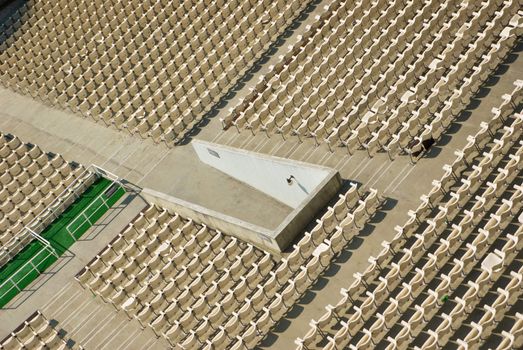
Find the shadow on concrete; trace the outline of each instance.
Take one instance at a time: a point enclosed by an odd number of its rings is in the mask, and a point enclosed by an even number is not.
[[[125,186],[128,192],[134,192],[138,193],[141,192],[142,188],[139,186],[125,179],[120,179],[121,183]]]
[[[88,234],[81,237],[77,242],[82,241],[91,241],[97,238],[100,233],[114,221],[122,211],[124,211],[128,206],[139,194],[135,192],[128,192],[129,194],[117,205],[110,208],[104,215],[103,220],[99,221],[90,227]]]
[[[450,136],[452,133],[448,133],[443,135],[442,135],[438,144],[440,146],[445,146],[451,141],[452,137]],[[461,127],[462,126],[458,124],[454,124],[458,127],[454,128],[459,130]],[[454,131],[453,133],[454,133],[458,131]]]
[[[376,211],[369,221],[370,224],[380,223],[386,216],[386,212],[391,210],[397,205],[398,201],[397,199],[393,199],[393,198],[388,197],[386,198],[385,198],[378,211]]]
[[[49,321],[49,325],[56,330],[56,331],[61,339],[66,340],[66,349],[72,349],[76,347],[77,342],[72,339],[68,337],[68,332],[64,329],[60,327],[59,326],[59,321],[55,319],[50,319]]]
[[[202,118],[202,120],[195,124],[184,136],[180,141],[176,142],[176,145],[185,145],[189,144],[194,136],[198,135],[202,128],[206,126],[212,118],[216,117],[223,108],[235,97],[237,93],[245,87],[246,83],[250,81],[254,76],[270,59],[285,42],[285,40],[292,36],[295,31],[308,17],[310,13],[316,9],[321,0],[313,0],[297,17],[287,28],[269,47],[260,57],[232,87],[227,92]]]
[[[364,227],[360,230],[358,234],[355,238],[359,237],[359,238],[368,236],[374,232],[376,225],[385,219],[386,215],[386,211],[390,211],[397,205],[398,201],[394,199],[387,197],[378,209],[373,214],[367,221]]]

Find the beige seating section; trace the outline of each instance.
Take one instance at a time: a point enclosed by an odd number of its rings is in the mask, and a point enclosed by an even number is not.
[[[26,239],[19,237],[25,227],[31,223],[42,213],[44,209],[54,205],[57,199],[65,198],[64,193],[75,190],[76,186],[84,186],[90,183],[92,174],[79,164],[66,161],[61,155],[45,152],[36,145],[25,143],[16,136],[0,132],[0,246],[3,251],[9,251],[11,255],[15,255],[14,246],[23,247],[17,239]],[[82,180],[71,186],[76,179]]]
[[[157,335],[165,337],[172,345],[181,344],[187,348],[200,347],[217,349],[254,347],[278,320],[285,315],[307,289],[330,264],[331,259],[359,232],[381,203],[375,190],[362,194],[353,183],[349,190],[341,195],[312,226],[287,256],[278,261],[269,254],[249,244],[154,205],[147,208],[132,222],[75,277],[79,282],[119,310],[125,311],[129,317],[139,320],[143,327],[151,327]]]
[[[280,155],[287,149],[287,157],[333,166],[344,176],[360,179],[373,172],[384,172],[374,181],[380,190],[388,177],[403,178],[391,192],[400,193],[412,178],[443,163],[426,158],[409,168],[423,154],[422,150],[450,132],[476,104],[476,100],[513,59],[523,37],[523,0],[189,0],[27,0],[0,24],[0,83],[3,87],[103,125],[173,147],[161,160],[173,161],[192,131],[203,119],[219,110],[221,119],[205,137],[241,148]],[[300,335],[291,327],[280,339],[294,341],[297,350],[434,349],[523,349],[523,79],[505,73],[482,106],[501,96],[495,108],[478,111],[449,143],[466,142],[461,149],[436,155],[452,163],[443,165],[441,176],[426,184],[429,188],[401,226],[389,216],[379,226],[390,233],[358,273],[342,277],[341,292],[318,310],[318,298],[299,316],[307,322]],[[337,195],[320,211],[284,253],[277,257],[252,244],[159,205],[150,204],[129,221],[139,209],[133,205],[124,209],[136,211],[111,222],[130,222],[95,247],[95,257],[77,273],[71,287],[84,289],[87,296],[145,331],[146,344],[158,339],[176,349],[233,350],[255,349],[264,344],[296,310],[349,245],[364,236],[385,201],[380,191],[346,181]],[[7,133],[0,132],[0,269],[33,239],[27,228],[43,227],[100,176],[94,171]],[[0,349],[84,349],[38,310],[0,342]],[[426,189],[417,181],[414,190],[401,200],[409,202]],[[258,77],[243,88],[244,82],[255,70]],[[463,139],[476,119],[477,132]],[[147,172],[139,183],[151,183]],[[310,154],[308,147],[328,154]],[[287,43],[274,53],[274,44]],[[242,88],[234,99],[228,93]],[[266,61],[262,70],[250,69]],[[265,138],[281,138],[279,145]],[[362,251],[374,244],[372,236]],[[145,150],[132,159],[147,157]]]
[[[15,330],[0,343],[0,349],[5,350],[36,349],[58,350],[67,349],[82,349],[84,348],[73,341],[69,342],[70,338],[65,335],[50,324],[50,323],[40,311],[36,311]]]
[[[0,82],[11,89],[42,100],[47,103],[139,135],[172,144],[180,139],[224,96],[306,7],[311,0],[186,0],[179,2],[164,0],[125,1],[121,0],[30,0],[0,28]]]
[[[523,227],[518,218],[523,202],[522,172],[523,166],[523,125],[521,81],[516,81],[514,90],[502,97],[503,101],[499,107],[492,109],[493,118],[487,123],[482,123],[478,132],[466,138],[468,142],[462,149],[455,152],[457,159],[450,165],[445,165],[443,178],[434,181],[430,193],[422,196],[420,205],[414,210],[408,211],[409,219],[404,225],[395,227],[396,234],[392,242],[382,242],[383,249],[378,256],[369,259],[370,264],[364,272],[356,274],[354,282],[341,290],[342,298],[334,305],[327,305],[325,314],[319,319],[310,321],[311,328],[295,341],[300,349],[318,348],[331,349],[349,348],[354,349],[378,348],[395,349],[415,348],[426,349],[446,348],[451,345],[463,349],[476,349],[493,335],[500,349],[521,347],[522,341],[520,309],[516,304],[523,291]],[[504,316],[514,320],[512,329],[501,329],[503,337],[494,334],[493,330]]]
[[[303,37],[294,47],[256,86],[222,121],[224,128],[236,127],[239,132],[247,128],[253,133],[280,134],[285,138],[291,136],[314,138],[316,144],[327,144],[331,150],[342,147],[351,154],[357,149],[365,149],[371,157],[379,150],[387,151],[393,159],[398,153],[415,151],[427,139],[438,139],[451,122],[469,103],[473,95],[506,56],[523,32],[523,13],[519,0],[458,1],[442,0],[358,0],[354,1],[334,1],[327,12],[312,25]]]

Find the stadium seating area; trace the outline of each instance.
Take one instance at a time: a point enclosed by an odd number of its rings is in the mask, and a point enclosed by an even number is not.
[[[64,194],[69,185],[79,178],[89,181],[91,174],[82,166],[75,163],[67,162],[61,155],[43,152],[37,145],[25,143],[15,135],[0,133],[0,155],[2,159],[0,165],[0,244],[3,249],[14,255],[15,246],[24,247],[17,239],[25,226],[29,225],[47,207],[53,204],[58,197]],[[78,186],[84,185],[80,180]]]
[[[442,178],[434,181],[432,190],[421,198],[421,204],[413,211],[409,211],[409,220],[402,226],[395,227],[396,235],[391,242],[382,242],[383,249],[379,255],[370,259],[370,264],[364,272],[355,275],[355,282],[341,290],[342,297],[336,305],[327,305],[325,314],[318,320],[310,321],[311,328],[303,337],[296,340],[300,348],[322,348],[331,349],[348,347],[352,349],[375,348],[396,349],[415,344],[424,349],[445,347],[449,341],[457,343],[460,349],[474,348],[486,340],[497,323],[505,317],[513,318],[521,306],[518,301],[522,292],[523,267],[521,254],[523,229],[517,215],[521,211],[523,191],[521,173],[522,168],[523,142],[521,138],[523,118],[523,93],[520,80],[512,94],[503,95],[503,104],[492,110],[494,118],[488,123],[484,123],[476,134],[469,136],[466,146],[457,152],[455,162],[442,168],[445,172]],[[521,314],[517,313],[512,329],[503,333],[506,337],[497,348],[521,348]],[[456,335],[463,329],[466,335],[462,340]]]
[[[0,0],[0,245],[0,340],[0,349],[255,349],[490,349],[523,349],[523,0]],[[254,244],[276,230],[298,231],[292,244],[281,254]],[[294,208],[273,194],[280,190],[287,195],[306,199]],[[241,240],[236,228],[262,238]],[[291,212],[279,225],[264,220]],[[312,189],[298,182],[297,177],[321,184]],[[262,160],[254,166],[247,161],[256,152]],[[257,187],[266,169],[272,177]]]
[[[166,337],[172,345],[181,344],[189,349],[198,346],[241,349],[254,346],[292,306],[330,263],[333,256],[339,252],[365,224],[380,203],[376,190],[360,195],[356,185],[352,184],[349,190],[340,196],[334,205],[328,208],[310,231],[306,232],[287,257],[278,262],[269,254],[249,244],[153,205],[143,212],[77,275],[78,281],[118,309],[123,309],[131,317],[138,319],[142,325],[152,327],[157,335]]]
[[[392,158],[401,150],[415,150],[419,143],[430,138],[438,139],[452,120],[469,102],[472,96],[504,58],[523,32],[523,23],[520,2],[499,0],[458,2],[427,0],[423,1],[401,0],[394,1],[377,0],[373,1],[336,1],[331,4],[329,10],[313,25],[293,48],[230,114],[222,121],[225,128],[235,125],[238,130],[249,129],[252,133],[265,132],[269,136],[274,133],[314,138],[316,144],[326,143],[331,147],[345,147],[351,155],[357,148],[366,149],[371,157],[379,150],[387,150]]]
[[[137,134],[172,144],[178,140],[218,102],[304,9],[309,1],[234,0],[230,1],[186,0],[179,3],[162,0],[132,1],[30,0],[13,16],[0,27],[0,82],[10,88],[48,103]]]
[[[0,349],[7,350],[30,349],[46,349],[50,350],[67,349],[84,349],[74,342],[70,342],[69,339],[55,329],[40,311],[37,311],[32,315],[22,324],[0,343]]]

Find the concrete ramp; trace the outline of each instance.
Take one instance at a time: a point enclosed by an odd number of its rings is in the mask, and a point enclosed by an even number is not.
[[[281,220],[276,227],[266,226],[247,221],[210,208],[150,189],[143,189],[142,194],[148,201],[173,210],[198,222],[205,224],[226,234],[232,235],[249,242],[262,249],[278,254],[284,251],[295,238],[310,222],[317,213],[324,208],[338,191],[341,186],[341,177],[336,170],[306,163],[261,154],[206,142],[194,140],[192,144],[198,156],[202,162],[219,170],[231,177],[248,185],[254,189],[267,195],[291,207],[292,211]],[[251,205],[256,208],[256,202]]]

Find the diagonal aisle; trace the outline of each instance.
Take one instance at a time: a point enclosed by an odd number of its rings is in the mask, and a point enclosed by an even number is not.
[[[99,298],[94,298],[90,292],[82,288],[77,282],[73,280],[64,286],[59,295],[49,301],[42,309],[45,314],[59,323],[68,332],[68,336],[74,339],[86,349],[145,349],[150,347],[154,349],[167,349],[168,345],[163,338],[157,338],[151,329],[142,330],[137,320],[129,320],[124,311],[117,312],[114,307],[105,303]]]

